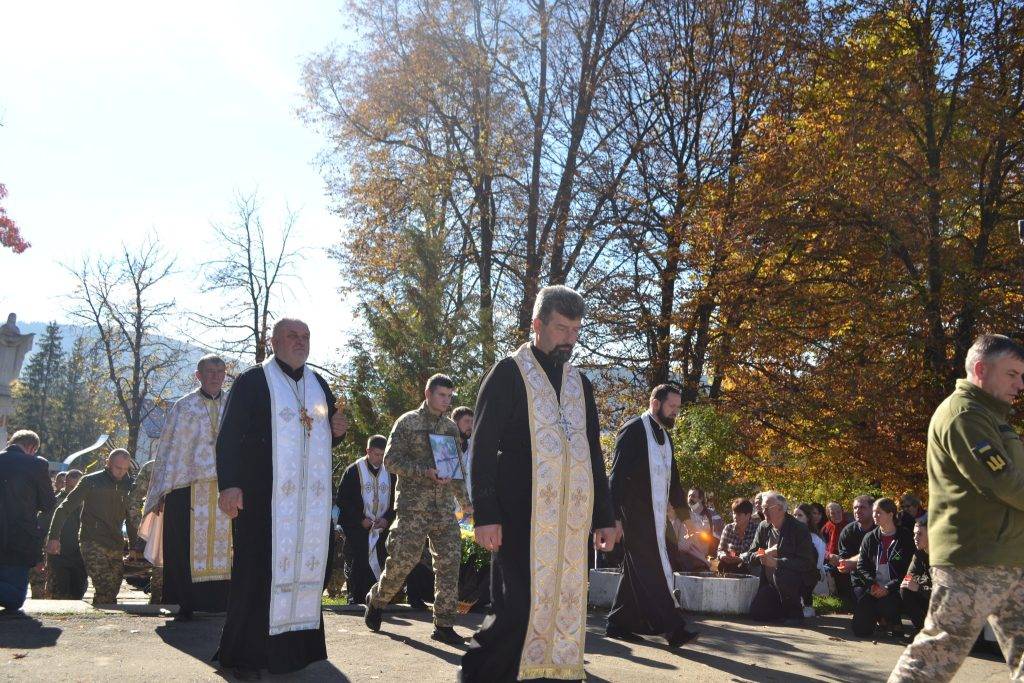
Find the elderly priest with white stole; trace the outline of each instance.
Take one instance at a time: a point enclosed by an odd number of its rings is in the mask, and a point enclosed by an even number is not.
[[[562,285],[540,290],[533,311],[534,339],[495,365],[482,384],[475,411],[477,421],[473,437],[472,488],[476,541],[492,552],[492,614],[488,616],[462,659],[461,681],[488,683],[521,680],[583,680],[588,584],[587,539],[594,528],[594,545],[600,550],[611,550],[616,540],[615,524],[599,438],[598,417],[591,384],[569,360],[578,336],[585,307],[581,295]]]
[[[233,521],[234,553],[228,609],[217,658],[241,680],[259,679],[262,668],[276,674],[296,671],[327,656],[321,610],[331,531],[331,449],[344,435],[348,426],[326,382],[306,365],[310,347],[309,327],[298,319],[281,319],[274,325],[271,339],[274,355],[238,376],[229,395],[217,443],[217,470],[221,508]]]

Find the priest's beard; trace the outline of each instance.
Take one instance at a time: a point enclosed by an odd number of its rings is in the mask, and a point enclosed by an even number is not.
[[[669,416],[662,413],[660,408],[656,414],[657,421],[665,428],[668,429],[673,429],[676,418],[673,416]]]
[[[569,361],[571,357],[573,349],[573,345],[557,345],[548,355],[556,364],[561,365]]]

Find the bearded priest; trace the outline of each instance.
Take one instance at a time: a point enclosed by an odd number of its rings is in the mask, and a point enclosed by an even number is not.
[[[678,415],[681,403],[681,390],[673,384],[661,384],[652,391],[647,412],[627,422],[618,432],[610,480],[610,486],[617,526],[620,530],[624,552],[623,573],[612,609],[609,614],[606,633],[608,637],[630,641],[640,641],[639,634],[664,636],[670,646],[678,647],[694,639],[698,634],[686,630],[684,620],[674,598],[674,582],[666,544],[666,528],[669,518],[676,516],[675,508],[686,507],[686,495],[680,484],[673,456],[673,446],[669,433]]]
[[[306,365],[310,347],[310,330],[303,321],[283,318],[274,324],[271,341],[274,353],[265,362],[238,375],[229,394],[217,442],[217,469],[220,509],[233,520],[234,552],[227,615],[216,659],[242,681],[258,679],[263,668],[273,673],[290,673],[327,657],[321,610],[331,534],[331,448],[339,443],[348,428],[344,415],[336,410],[335,399],[326,382]]]
[[[533,339],[494,366],[482,384],[476,405],[471,472],[476,542],[492,552],[492,609],[463,658],[460,680],[467,682],[534,680],[583,680],[588,578],[587,539],[593,529],[594,546],[609,552],[616,542],[616,531],[599,438],[598,416],[592,386],[585,376],[569,362],[586,309],[581,295],[564,286],[550,286],[539,291],[533,310]]]

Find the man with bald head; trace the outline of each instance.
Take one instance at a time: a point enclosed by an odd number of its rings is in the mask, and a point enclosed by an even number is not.
[[[283,318],[274,325],[271,341],[274,353],[265,362],[238,375],[228,396],[216,443],[216,468],[220,510],[232,520],[234,550],[226,621],[216,659],[243,681],[259,678],[264,668],[273,673],[290,673],[327,657],[321,612],[321,596],[324,589],[331,527],[331,448],[340,442],[348,426],[343,415],[336,410],[335,397],[326,382],[306,365],[310,349],[310,329],[303,321]]]
[[[126,527],[130,543],[134,546],[137,536],[137,531],[129,509],[129,498],[133,483],[132,477],[128,474],[132,464],[132,457],[126,449],[115,449],[108,455],[105,468],[97,472],[84,476],[55,510],[49,531],[46,553],[58,556],[61,552],[61,531],[73,512],[81,508],[79,544],[86,571],[94,586],[93,606],[115,604],[124,573],[123,557],[125,540],[121,529]]]

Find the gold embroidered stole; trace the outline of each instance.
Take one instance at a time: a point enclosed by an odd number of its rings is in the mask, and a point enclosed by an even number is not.
[[[230,519],[220,511],[217,504],[219,491],[216,478],[197,480],[191,485],[190,546],[190,562],[192,582],[200,582],[230,579],[232,548],[231,526]],[[223,401],[213,401],[204,398],[200,399],[209,419],[211,448],[216,442]]]
[[[519,666],[518,680],[538,678],[584,679],[584,651],[587,599],[587,538],[591,526],[593,502],[593,479],[589,444],[586,432],[586,412],[581,375],[569,363],[564,364],[560,400],[528,344],[524,344],[513,355],[526,387],[532,454],[531,592],[530,615]]]

